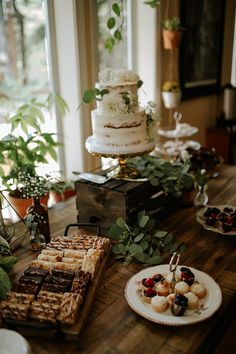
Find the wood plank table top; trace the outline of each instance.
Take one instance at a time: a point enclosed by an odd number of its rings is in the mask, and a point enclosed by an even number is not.
[[[236,305],[236,236],[225,236],[205,230],[196,220],[196,209],[192,207],[179,209],[160,222],[160,228],[167,229],[173,233],[179,243],[183,242],[187,243],[187,250],[181,257],[181,264],[195,268],[208,274],[220,285],[223,299],[220,309],[210,318],[202,322],[187,326],[167,326],[151,322],[137,314],[129,307],[124,295],[124,289],[129,278],[143,268],[141,265],[133,263],[126,265],[115,261],[111,258],[106,270],[103,281],[96,295],[95,300],[86,325],[82,334],[77,342],[65,342],[59,339],[51,340],[43,338],[39,332],[37,338],[27,337],[32,349],[32,354],[85,353],[131,354],[148,353],[169,354],[180,353],[187,354],[213,353],[213,347],[222,336],[227,323],[235,312]],[[224,204],[236,205],[236,166],[223,166],[219,177],[209,182],[208,192],[209,198],[209,204],[219,205]],[[52,226],[54,234],[62,231],[67,224],[76,220],[76,209],[71,213],[71,200],[67,208],[61,209],[61,214]],[[19,260],[14,271],[18,272],[32,258],[32,254],[27,250],[22,248],[17,251]],[[170,262],[167,258],[165,263]]]

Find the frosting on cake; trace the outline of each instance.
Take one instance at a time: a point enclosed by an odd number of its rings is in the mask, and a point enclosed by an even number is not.
[[[130,70],[115,70],[108,68],[99,73],[99,81],[96,85],[96,89],[101,93],[101,99],[97,101],[97,108],[91,112],[92,124],[92,129],[93,133],[92,140],[94,146],[112,153],[130,152],[142,151],[142,147],[154,148],[154,140],[150,138],[147,123],[148,116],[146,109],[139,106],[137,91],[142,82],[137,74]]]

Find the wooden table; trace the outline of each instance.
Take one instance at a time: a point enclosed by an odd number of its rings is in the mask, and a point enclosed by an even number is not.
[[[93,308],[90,314],[85,328],[77,343],[43,339],[39,333],[37,338],[27,338],[32,348],[33,353],[41,354],[72,353],[100,353],[133,354],[154,353],[163,354],[182,353],[193,354],[212,353],[217,341],[221,339],[227,324],[235,313],[236,289],[236,236],[224,236],[205,230],[197,223],[195,214],[196,210],[192,207],[178,210],[160,223],[160,227],[172,231],[178,242],[185,242],[188,250],[182,255],[181,263],[198,269],[210,275],[221,287],[223,299],[220,309],[210,318],[200,323],[194,325],[179,327],[161,325],[149,321],[135,313],[128,305],[124,296],[124,290],[127,280],[138,271],[142,269],[141,265],[132,263],[126,266],[111,259],[105,274],[103,282],[97,294]],[[236,205],[236,166],[223,166],[219,178],[210,181],[208,190],[209,204],[229,204]],[[33,257],[19,249],[18,253],[22,259],[18,263],[18,268],[27,263],[28,257]],[[166,259],[167,264],[170,259]]]

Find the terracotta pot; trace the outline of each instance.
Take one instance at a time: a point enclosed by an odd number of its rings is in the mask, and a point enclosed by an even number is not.
[[[163,44],[165,49],[175,49],[179,48],[182,35],[182,31],[178,31],[166,30],[164,28],[162,32],[163,36]]]
[[[181,91],[177,92],[172,92],[162,91],[162,96],[164,104],[166,108],[175,108],[179,105],[181,98]]]
[[[76,193],[74,189],[67,189],[62,193],[57,193],[54,191],[50,191],[50,195],[51,195],[55,203],[61,202],[64,201],[69,198],[75,195]]]
[[[22,219],[26,216],[26,212],[28,208],[32,205],[32,199],[30,198],[19,198],[8,195],[7,198],[9,202],[13,207],[17,213]],[[42,198],[40,200],[41,204],[47,206],[47,204],[49,197],[49,193]]]

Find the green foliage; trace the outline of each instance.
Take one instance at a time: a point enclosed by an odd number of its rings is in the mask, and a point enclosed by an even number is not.
[[[160,0],[148,0],[150,1],[145,1],[144,4],[146,4],[152,7],[152,8],[156,8],[160,3]]]
[[[118,242],[113,247],[114,259],[123,259],[126,265],[132,260],[136,260],[147,265],[155,265],[159,264],[163,261],[165,252],[173,253],[179,247],[174,241],[173,235],[167,231],[163,231],[156,228],[156,223],[154,219],[143,210],[137,214],[136,222],[132,225],[128,225],[121,217],[117,219],[115,224],[113,224],[109,231],[109,235]]]
[[[138,170],[141,177],[147,177],[150,179],[150,183],[154,186],[159,186],[163,189],[166,194],[176,197],[180,197],[185,189],[191,189],[194,184],[194,180],[192,176],[188,173],[190,166],[188,162],[180,163],[172,163],[162,159],[152,156],[147,155],[147,156],[138,157],[127,159],[127,164],[134,166]]]
[[[98,101],[101,101],[104,95],[109,93],[109,90],[106,89],[100,90],[96,88],[94,89],[89,89],[84,92],[83,97],[82,99],[83,103],[91,103],[94,99]]]
[[[163,22],[163,29],[167,30],[176,31],[181,30],[181,25],[179,17],[173,17],[172,19],[168,18],[166,18]]]
[[[10,247],[8,243],[4,238],[0,236],[0,301],[5,299],[6,295],[11,289],[11,283],[8,274],[12,269],[16,262],[16,257],[15,257],[11,255]]]
[[[4,137],[0,141],[0,178],[4,186],[9,190],[12,186],[17,187],[17,177],[19,172],[28,173],[32,176],[36,174],[36,168],[40,163],[47,164],[48,162],[46,156],[48,154],[55,160],[57,160],[57,148],[60,144],[56,140],[56,134],[52,133],[43,133],[41,130],[41,124],[45,123],[45,112],[49,112],[55,103],[62,115],[69,109],[65,101],[59,96],[53,93],[52,93],[43,101],[39,101],[35,98],[32,99],[27,103],[22,104],[16,111],[17,112],[8,118],[8,122],[10,126],[11,133]],[[22,136],[17,133],[17,128],[21,128],[23,132]]]
[[[11,283],[7,273],[1,268],[0,269],[0,300],[4,300],[6,297],[7,291],[8,293],[11,289]]]
[[[111,53],[113,49],[114,46],[119,43],[122,39],[123,16],[123,4],[122,0],[119,2],[121,3],[113,3],[112,6],[112,14],[110,18],[108,18],[107,23],[107,28],[108,28],[110,32],[110,36],[105,40],[105,48]]]

